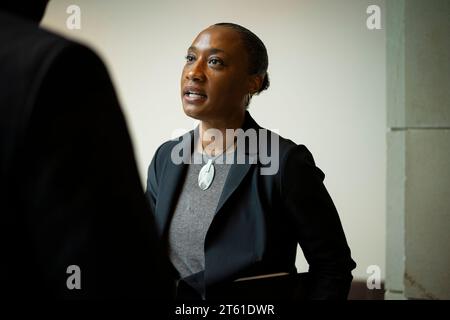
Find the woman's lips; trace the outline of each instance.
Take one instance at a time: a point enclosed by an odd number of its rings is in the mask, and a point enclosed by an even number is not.
[[[183,99],[189,103],[194,104],[199,104],[204,102],[207,100],[207,96],[205,95],[190,92],[183,94]]]

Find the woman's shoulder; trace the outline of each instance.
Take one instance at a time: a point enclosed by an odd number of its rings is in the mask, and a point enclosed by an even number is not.
[[[289,158],[294,156],[298,159],[302,159],[314,165],[315,163],[312,154],[309,150],[306,145],[302,144],[298,144],[292,140],[284,137],[275,132],[261,127],[259,136],[260,140],[260,152],[263,151],[270,150],[270,154],[277,154],[281,164]],[[265,132],[262,134],[260,133]]]
[[[323,181],[325,177],[324,172],[317,166],[313,155],[309,149],[303,144],[297,144],[294,142],[292,140],[280,137],[280,166],[283,170],[285,176],[291,174],[295,172],[304,174],[307,172],[311,173],[315,173],[319,179]]]
[[[272,176],[281,179],[282,176],[291,175],[295,175],[296,173],[313,172],[319,173],[320,177],[324,176],[323,172],[318,168],[316,166],[313,155],[304,144],[298,144],[292,140],[284,137],[273,131],[260,127],[258,129],[259,133],[258,150],[258,157],[262,167],[261,171],[264,171],[263,175]]]
[[[166,157],[164,156],[170,155],[170,154],[172,150],[179,142],[179,141],[175,139],[171,139],[162,143],[157,149],[155,153],[155,156]]]
[[[171,157],[176,147],[181,148],[180,150],[189,146],[190,146],[190,142],[193,135],[194,130],[191,130],[182,135],[164,142],[158,147],[153,157],[152,162],[158,162],[156,163],[164,162]]]

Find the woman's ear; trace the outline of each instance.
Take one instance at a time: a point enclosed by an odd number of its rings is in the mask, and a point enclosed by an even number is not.
[[[249,78],[249,92],[252,96],[253,95],[259,92],[261,88],[263,81],[263,76],[259,75],[251,75]]]

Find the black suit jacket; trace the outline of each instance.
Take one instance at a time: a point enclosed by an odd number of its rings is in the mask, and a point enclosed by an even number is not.
[[[168,278],[163,274],[161,254],[157,242],[154,220],[140,183],[130,140],[122,113],[106,68],[98,57],[87,48],[40,29],[37,24],[0,11],[0,209],[1,295],[11,297],[23,296],[31,297],[85,298],[143,297],[147,298],[166,297],[169,293]],[[81,268],[81,290],[69,290],[65,284],[69,276],[67,269],[72,264]]]
[[[315,165],[312,155],[304,145],[297,145],[291,141],[275,135],[279,140],[278,160],[280,169],[273,175],[261,175],[265,161],[260,161],[262,151],[259,147],[252,151],[247,144],[245,150],[246,164],[233,164],[224,186],[214,218],[207,233],[205,243],[205,271],[206,299],[213,288],[243,277],[283,272],[296,273],[295,266],[297,243],[299,243],[309,264],[309,275],[311,286],[306,298],[319,299],[346,299],[352,278],[351,271],[356,265],[351,256],[337,211],[323,183],[324,173]],[[192,150],[193,130],[178,139],[166,142],[159,147],[150,165],[148,174],[147,195],[155,214],[159,237],[167,242],[167,233],[186,170],[187,164],[175,164],[171,159],[172,150],[179,151],[179,142],[187,150]],[[258,133],[261,128],[247,111],[243,129],[253,129]],[[265,139],[269,151],[271,147],[270,134],[265,135],[258,134],[258,140]],[[253,164],[251,159],[259,159]]]

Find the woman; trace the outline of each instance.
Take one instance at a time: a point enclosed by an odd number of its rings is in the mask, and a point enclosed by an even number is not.
[[[352,259],[336,209],[323,184],[324,174],[314,163],[313,157],[305,146],[293,143],[258,126],[246,110],[253,95],[258,94],[269,87],[267,50],[261,40],[250,31],[236,24],[220,23],[203,30],[194,40],[188,51],[181,79],[181,95],[184,112],[190,117],[201,121],[196,129],[174,141],[168,141],[159,147],[150,165],[148,174],[147,195],[155,214],[160,238],[166,246],[177,282],[179,298],[212,299],[217,292],[232,292],[224,289],[256,276],[286,279],[282,274],[296,275],[295,263],[297,243],[299,243],[310,266],[307,299],[346,299],[352,278],[351,271],[356,265]],[[267,159],[271,159],[272,169],[267,166]]]

